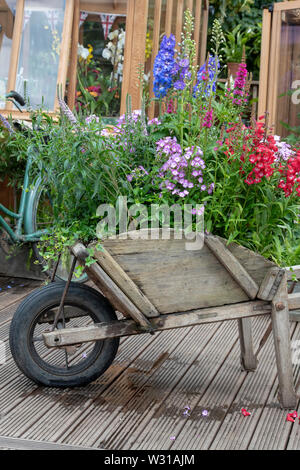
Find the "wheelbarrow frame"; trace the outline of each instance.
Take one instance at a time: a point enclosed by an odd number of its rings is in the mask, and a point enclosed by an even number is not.
[[[158,331],[228,320],[238,319],[241,353],[241,362],[245,370],[254,371],[257,365],[257,359],[253,351],[251,321],[251,316],[271,315],[279,385],[279,399],[282,406],[286,408],[294,408],[296,404],[296,396],[294,388],[290,341],[289,312],[300,308],[300,294],[288,294],[287,281],[292,279],[291,271],[278,267],[271,262],[260,285],[253,278],[238,259],[220,238],[212,235],[207,235],[204,240],[206,246],[235,281],[245,294],[248,300],[225,305],[219,305],[161,314],[154,304],[106,249],[96,252],[97,262],[90,265],[85,265],[85,261],[88,256],[88,252],[85,246],[80,243],[75,244],[72,248],[73,255],[85,268],[85,272],[110,302],[115,310],[121,312],[127,318],[112,322],[97,324],[88,327],[66,328],[43,333],[43,340],[47,347],[64,347],[80,343],[102,340],[109,338],[127,336],[145,333],[153,334]],[[297,277],[299,269],[298,265],[293,272]],[[67,282],[65,293],[69,286]],[[63,307],[63,295],[61,307]]]

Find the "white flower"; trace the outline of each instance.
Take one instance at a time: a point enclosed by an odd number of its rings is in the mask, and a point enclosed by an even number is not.
[[[89,50],[82,45],[80,44],[78,44],[78,56],[85,60],[88,58],[89,54]]]
[[[102,54],[103,58],[107,59],[107,60],[111,59],[111,52],[110,50],[106,48],[106,49],[103,50]]]
[[[117,72],[120,76],[122,74],[123,70],[123,64],[119,63],[118,64]]]

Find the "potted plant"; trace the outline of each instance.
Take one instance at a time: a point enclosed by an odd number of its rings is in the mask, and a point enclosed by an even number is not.
[[[227,62],[228,72],[228,76],[235,78],[240,64],[242,61],[244,52],[246,52],[246,45],[248,38],[246,34],[241,31],[241,26],[239,25],[225,35],[226,42],[223,48],[223,52]]]

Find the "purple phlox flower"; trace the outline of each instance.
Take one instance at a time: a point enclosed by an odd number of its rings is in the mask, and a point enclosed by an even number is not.
[[[203,206],[199,209],[194,208],[191,210],[191,214],[193,215],[202,216],[204,212],[204,206]]]
[[[296,153],[294,152],[289,144],[281,140],[280,136],[275,135],[274,137],[278,150],[275,154],[275,162],[279,163],[281,160],[286,161]]]
[[[178,80],[174,83],[173,87],[174,85],[174,89],[179,90],[184,90],[186,86],[185,82],[182,80]]]
[[[85,118],[85,122],[88,124],[95,123],[99,123],[99,117],[94,114],[91,115]]]
[[[131,182],[133,180],[133,176],[134,175],[130,174],[126,176],[128,182]]]
[[[161,123],[161,121],[157,118],[156,117],[150,120],[148,120],[148,124],[149,126],[154,125],[160,125]]]
[[[207,190],[208,194],[212,194],[214,190],[214,185],[215,187],[214,183],[210,183],[212,184],[209,186],[208,192]]]
[[[171,436],[170,439],[171,441],[175,441],[176,437],[175,436]]]
[[[207,410],[203,410],[202,412],[202,416],[206,417],[207,415],[208,417],[209,412]]]

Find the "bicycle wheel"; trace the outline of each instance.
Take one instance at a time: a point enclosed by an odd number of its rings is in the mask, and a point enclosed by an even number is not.
[[[28,202],[25,220],[25,232],[29,234],[37,232],[41,230],[46,230],[50,232],[53,224],[53,213],[51,199],[46,187],[42,182],[41,178],[38,178],[31,193],[28,198]],[[73,257],[68,251],[67,253],[63,254],[56,271],[56,279],[66,281],[68,277],[71,268]],[[47,262],[41,255],[39,246],[40,242],[33,242],[32,245],[33,251],[35,256],[43,268],[49,264]],[[86,274],[84,274],[78,278],[74,274],[71,281],[75,282],[84,282],[88,279]],[[52,273],[55,263],[51,261],[49,268],[45,271],[50,277]]]
[[[85,385],[97,379],[112,363],[117,353],[120,338],[110,338],[103,340],[86,343],[77,344],[73,346],[49,348],[45,346],[42,336],[43,332],[50,330],[53,324],[53,320],[59,306],[64,289],[65,283],[55,282],[39,289],[30,294],[19,306],[15,313],[10,326],[9,338],[11,353],[19,369],[30,379],[40,385],[65,388]],[[71,283],[65,299],[63,315],[57,325],[57,329],[91,326],[96,323],[117,321],[117,317],[112,307],[102,295],[88,286]]]

